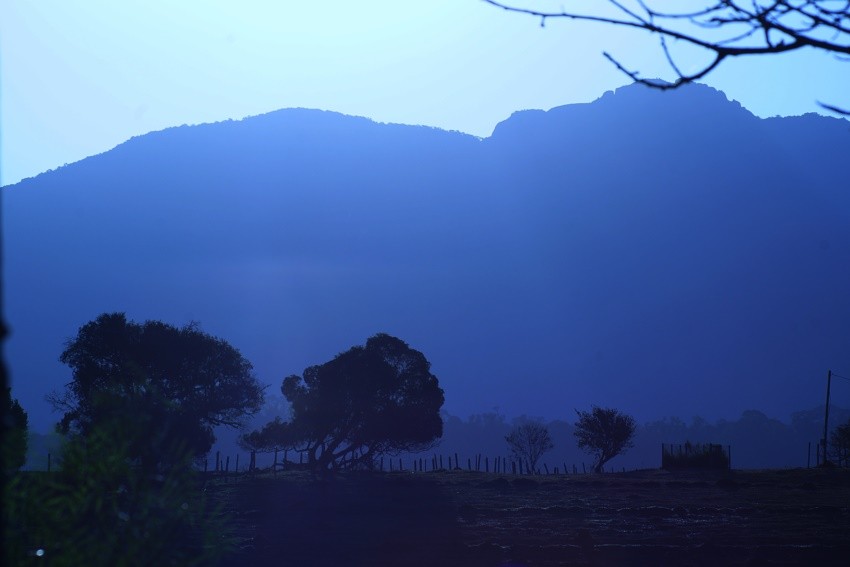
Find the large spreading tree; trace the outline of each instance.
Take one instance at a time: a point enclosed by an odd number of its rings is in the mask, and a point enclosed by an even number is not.
[[[259,411],[263,401],[263,387],[254,376],[251,363],[235,348],[223,340],[202,332],[196,324],[177,327],[158,321],[148,321],[141,324],[129,321],[122,312],[102,315],[80,328],[76,337],[68,342],[59,360],[71,368],[72,378],[64,393],[50,398],[56,407],[65,412],[58,427],[63,432],[86,436],[105,427],[126,443],[129,456],[148,470],[175,463],[183,456],[201,456],[209,451],[215,439],[213,429],[218,426],[241,427],[247,418]]]
[[[291,419],[285,422],[277,420],[253,435],[243,436],[243,443],[261,448],[284,447],[306,452],[310,468],[321,471],[338,468],[371,468],[379,455],[428,449],[442,435],[443,423],[439,412],[444,402],[444,395],[436,377],[430,371],[430,364],[422,353],[411,348],[401,340],[386,334],[377,334],[367,340],[365,346],[355,346],[323,364],[307,368],[302,376],[292,375],[282,380],[282,393],[291,405]]]

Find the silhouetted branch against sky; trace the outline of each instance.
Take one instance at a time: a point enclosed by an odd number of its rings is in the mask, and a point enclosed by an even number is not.
[[[640,76],[640,72],[630,68],[616,55],[604,51],[603,56],[633,80],[661,90],[671,89],[703,78],[729,57],[780,54],[808,47],[841,56],[850,55],[850,0],[691,0],[683,2],[668,2],[645,0],[576,0],[558,5],[559,9],[548,11],[539,7],[556,2],[543,2],[482,0],[488,4],[508,11],[538,17],[542,27],[550,17],[598,23],[646,31],[658,35],[660,49],[677,79],[670,83]],[[675,51],[682,44],[706,53],[707,59],[692,72],[683,72]],[[847,116],[850,111],[819,101],[822,108]],[[668,4],[671,8],[659,8]]]

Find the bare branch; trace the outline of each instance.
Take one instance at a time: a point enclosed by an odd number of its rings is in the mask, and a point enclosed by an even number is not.
[[[629,29],[636,29],[660,35],[661,50],[668,64],[678,78],[672,83],[639,78],[639,72],[629,70],[609,53],[602,53],[615,67],[635,81],[660,89],[670,89],[703,78],[727,58],[785,53],[809,47],[840,56],[850,56],[850,0],[787,0],[738,2],[734,0],[705,0],[705,7],[675,12],[655,9],[650,0],[610,0],[606,3],[590,0],[570,4],[583,6],[585,11],[574,10],[546,11],[523,6],[521,0],[510,3],[494,0],[482,0],[487,4],[512,12],[541,18],[541,24],[550,18],[557,18],[603,24]],[[671,38],[700,49],[711,55],[710,62],[694,73],[684,74],[677,64],[668,42]],[[845,115],[842,109],[820,103],[823,108]],[[613,16],[602,11],[605,5],[614,9]]]
[[[850,116],[850,109],[845,109],[828,104],[818,101],[818,105],[825,109],[838,114],[845,116]]]

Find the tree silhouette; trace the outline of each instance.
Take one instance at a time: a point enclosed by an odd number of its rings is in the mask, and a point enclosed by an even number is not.
[[[663,89],[674,88],[703,78],[727,59],[735,57],[785,53],[805,48],[813,48],[840,56],[850,55],[850,2],[842,0],[747,0],[704,0],[684,3],[681,7],[657,8],[658,0],[620,0],[572,2],[569,10],[548,11],[530,7],[530,2],[519,0],[509,3],[496,0],[483,0],[489,4],[510,11],[539,17],[543,26],[549,17],[599,23],[650,32],[658,36],[662,53],[677,78],[671,84],[640,77],[639,72],[629,69],[607,51],[602,54],[619,69],[635,81]],[[685,73],[677,63],[670,43],[684,44],[708,54],[707,62],[693,72]],[[821,102],[822,107],[843,114],[849,112]]]
[[[832,455],[832,461],[839,466],[850,467],[850,419],[834,429],[831,433],[830,438],[830,451]]]
[[[594,406],[590,412],[576,411],[580,419],[575,424],[575,433],[580,448],[595,456],[594,472],[601,473],[605,464],[628,448],[632,447],[636,427],[634,418],[618,411],[618,410]]]
[[[536,471],[538,461],[542,455],[550,450],[554,447],[547,427],[541,423],[535,422],[527,422],[515,427],[508,436],[505,437],[510,449],[515,457],[519,460],[528,463],[531,471]]]
[[[4,415],[4,435],[2,439],[2,468],[6,474],[14,473],[25,465],[28,445],[28,415],[17,400],[12,398],[10,388],[6,388],[4,398],[2,402],[5,408]]]
[[[284,379],[281,390],[293,408],[290,422],[273,422],[262,430],[242,438],[263,443],[279,443],[307,453],[309,466],[314,470],[341,468],[371,467],[378,455],[428,449],[442,434],[442,420],[439,413],[445,398],[437,379],[430,371],[430,364],[422,353],[411,348],[401,340],[386,334],[378,334],[368,339],[365,346],[355,346],[323,364],[307,368],[301,376],[293,375]]]
[[[68,342],[59,360],[72,368],[73,377],[64,394],[49,397],[55,406],[65,412],[59,425],[61,431],[87,436],[98,424],[109,422],[112,431],[118,431],[128,445],[128,454],[148,470],[171,464],[186,451],[198,457],[209,451],[214,440],[213,427],[222,426],[240,427],[245,419],[259,410],[263,400],[263,388],[252,373],[252,366],[238,351],[226,342],[202,332],[195,323],[179,328],[157,321],[150,321],[140,324],[128,321],[122,312],[102,315],[80,328],[76,338]]]

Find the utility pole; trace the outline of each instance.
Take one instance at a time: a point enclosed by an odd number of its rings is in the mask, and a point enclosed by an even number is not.
[[[827,455],[828,431],[828,425],[829,405],[830,393],[831,377],[832,375],[831,370],[828,370],[828,374],[826,396],[825,417],[823,443],[823,466],[829,466],[829,461]]]

